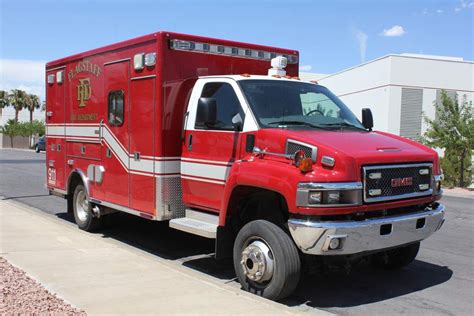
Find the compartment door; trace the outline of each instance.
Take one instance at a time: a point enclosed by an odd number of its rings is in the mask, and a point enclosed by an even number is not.
[[[130,61],[124,61],[105,65],[104,69],[105,73],[104,88],[104,109],[106,116],[102,130],[102,141],[105,145],[103,149],[106,153],[102,153],[103,160],[102,161],[105,168],[105,174],[103,182],[101,186],[105,195],[105,201],[128,207],[129,205],[129,135],[128,131],[129,125],[129,87],[130,65]]]
[[[130,121],[129,125],[130,137],[130,208],[155,216],[155,207],[156,189],[154,164],[155,150],[155,139],[156,115],[155,108],[156,104],[155,84],[156,80],[155,77],[148,77],[142,78],[138,77],[131,80],[130,95]]]
[[[65,141],[65,124],[66,120],[65,101],[65,86],[64,82],[58,83],[58,77],[61,76],[63,82],[65,70],[64,69],[57,71],[48,71],[46,75],[50,75],[54,76],[54,83],[47,83],[46,94],[46,113],[50,113],[46,118],[46,170],[47,174],[46,176],[47,186],[66,190],[66,169],[65,154],[66,150]]]

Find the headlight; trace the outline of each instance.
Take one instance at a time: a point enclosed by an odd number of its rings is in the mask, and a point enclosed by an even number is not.
[[[345,206],[360,205],[362,204],[362,183],[358,182],[344,183],[299,183],[297,191],[297,206],[316,207]]]

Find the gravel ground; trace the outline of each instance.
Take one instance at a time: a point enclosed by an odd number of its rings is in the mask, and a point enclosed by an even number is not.
[[[0,257],[0,315],[86,315],[86,313],[73,307],[55,295],[49,292],[40,284],[26,275],[23,271],[9,264],[5,259]]]

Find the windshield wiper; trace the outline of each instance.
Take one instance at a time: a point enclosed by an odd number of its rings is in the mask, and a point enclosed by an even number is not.
[[[315,128],[326,130],[328,130],[329,129],[322,126],[312,124],[307,122],[301,121],[286,120],[282,120],[280,121],[276,121],[267,123],[267,125],[272,125],[276,124],[283,125],[300,125],[309,126]]]
[[[324,123],[320,125],[329,126],[334,126],[345,127],[349,127],[361,130],[368,131],[364,128],[362,128],[352,124],[344,122],[341,122],[337,123]]]

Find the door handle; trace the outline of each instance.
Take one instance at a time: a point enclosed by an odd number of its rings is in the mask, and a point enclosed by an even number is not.
[[[140,152],[134,152],[134,159],[135,161],[139,161],[140,159]]]
[[[187,143],[187,147],[188,151],[191,151],[192,149],[192,138],[193,138],[192,134],[189,134]]]

